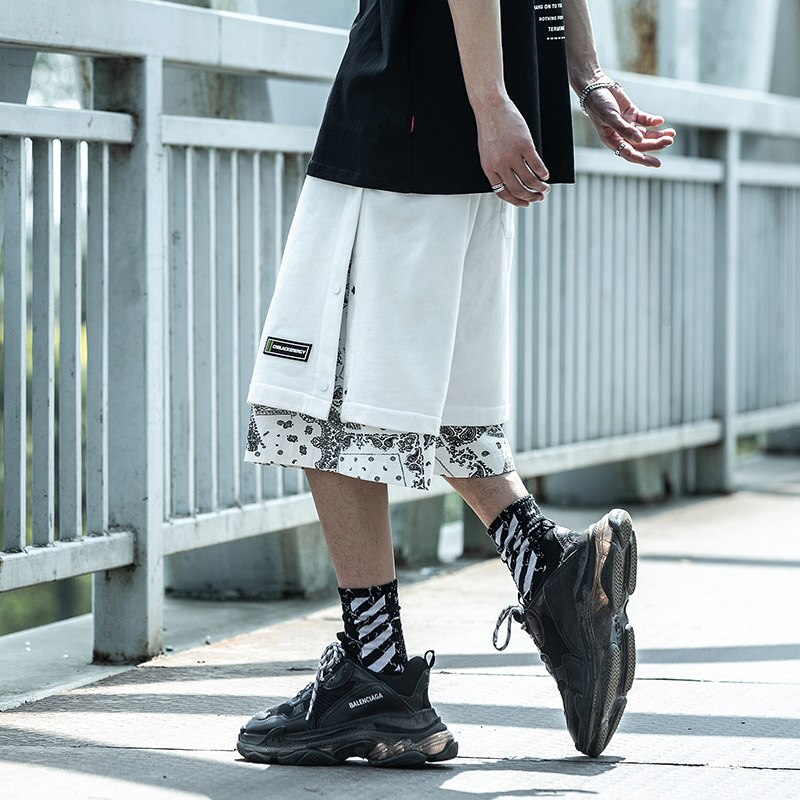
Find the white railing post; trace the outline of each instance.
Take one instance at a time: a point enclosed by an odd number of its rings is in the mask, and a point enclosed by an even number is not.
[[[130,113],[136,122],[132,145],[109,145],[109,259],[108,370],[109,526],[132,530],[136,536],[135,565],[94,575],[95,661],[134,662],[160,652],[162,644],[163,598],[164,387],[163,382],[164,312],[163,286],[165,263],[163,156],[161,133],[163,63],[160,57],[146,56],[142,59],[98,59],[95,63],[95,107]]]
[[[27,457],[26,411],[27,405],[26,350],[27,331],[26,242],[25,204],[27,195],[25,138],[5,137],[0,142],[0,191],[3,207],[3,237],[0,244],[3,260],[3,285],[4,295],[3,318],[4,353],[3,364],[3,449],[4,469],[1,549],[5,551],[20,551],[26,545],[27,511],[26,487]]]
[[[699,491],[729,492],[733,490],[733,475],[736,457],[737,439],[736,423],[737,405],[737,342],[739,259],[741,133],[737,130],[729,130],[724,135],[723,157],[724,175],[717,192],[714,334],[714,415],[722,423],[722,441],[718,444],[698,450],[697,475]]]

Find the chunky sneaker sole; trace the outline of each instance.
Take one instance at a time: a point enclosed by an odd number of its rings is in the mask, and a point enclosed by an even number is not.
[[[351,724],[293,736],[287,735],[277,739],[245,733],[240,734],[236,749],[246,760],[261,763],[308,766],[331,766],[343,763],[350,757],[365,758],[372,766],[393,767],[414,767],[455,758],[458,752],[458,743],[432,709],[420,712],[412,718],[404,714],[394,719],[384,715],[373,724],[364,719],[355,729]]]
[[[586,663],[592,674],[590,679],[595,688],[587,722],[577,718],[576,748],[594,758],[602,753],[616,730],[626,706],[626,697],[633,683],[636,661],[635,635],[627,615],[628,597],[635,592],[637,573],[637,544],[630,515],[622,509],[615,509],[593,527],[594,551],[594,563],[587,563],[587,570],[593,571],[589,601],[585,606]]]

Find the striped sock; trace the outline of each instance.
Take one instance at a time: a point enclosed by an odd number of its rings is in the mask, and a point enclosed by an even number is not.
[[[407,658],[400,617],[400,609],[397,591],[397,579],[389,583],[365,588],[338,588],[343,610],[344,633],[366,668],[374,672],[398,672],[403,670]]]
[[[499,554],[510,570],[521,597],[528,598],[535,592],[548,569],[558,566],[564,551],[556,538],[547,535],[555,526],[550,520],[546,519],[530,494],[515,500],[501,511],[486,530],[495,543]]]

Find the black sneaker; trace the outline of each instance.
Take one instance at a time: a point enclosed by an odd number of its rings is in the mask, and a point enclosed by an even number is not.
[[[506,607],[498,619],[493,638],[495,649],[502,650],[507,646],[513,620],[519,622],[537,645],[546,668],[555,679],[561,694],[568,729],[578,750],[592,757],[600,756],[616,730],[626,705],[626,696],[632,685],[636,661],[634,632],[628,621],[626,607],[629,595],[635,591],[637,566],[637,545],[630,514],[616,508],[580,534],[549,522],[548,534],[556,537],[563,550],[561,562],[528,599],[520,598],[520,605]],[[508,625],[506,642],[501,646],[497,644],[498,631],[505,620]]]
[[[430,670],[434,663],[434,652],[410,659],[402,672],[395,674],[377,674],[363,667],[352,653],[335,641],[325,649],[320,660],[316,678],[289,701],[256,714],[241,728],[237,746],[239,753],[248,761],[310,766],[336,765],[355,755],[375,766],[412,766],[451,759],[457,755],[458,744],[429,703],[428,690]]]

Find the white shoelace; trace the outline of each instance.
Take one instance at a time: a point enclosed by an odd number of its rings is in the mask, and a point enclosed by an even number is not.
[[[510,641],[511,635],[512,622],[516,621],[522,625],[524,620],[524,611],[522,605],[509,605],[500,612],[493,634],[493,645],[497,651],[502,651],[507,647]],[[500,646],[498,646],[498,636],[500,629],[504,622],[507,624],[505,642]]]
[[[320,657],[316,673],[315,679],[305,687],[304,691],[311,687],[312,692],[308,710],[306,714],[306,720],[309,720],[316,699],[318,687],[328,676],[333,668],[345,657],[345,652],[341,644],[337,640],[327,646]]]

